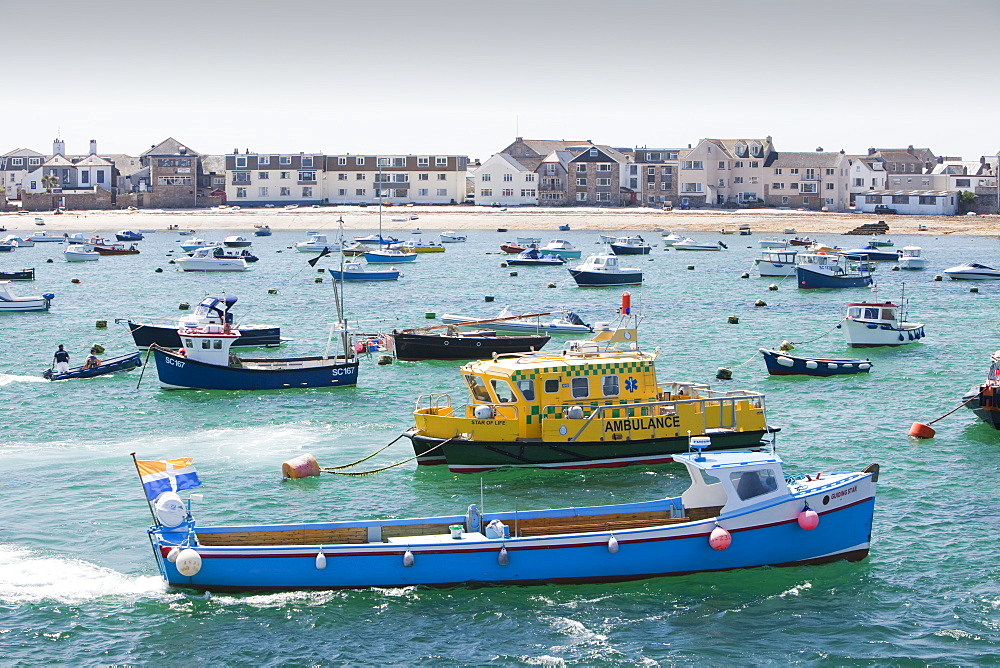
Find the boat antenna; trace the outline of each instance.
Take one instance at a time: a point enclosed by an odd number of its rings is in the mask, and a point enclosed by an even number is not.
[[[481,476],[480,481],[480,512],[485,514],[484,501],[484,492],[483,479]]]

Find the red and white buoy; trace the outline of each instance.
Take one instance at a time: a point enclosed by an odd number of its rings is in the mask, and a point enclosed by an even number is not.
[[[819,523],[819,515],[807,506],[798,514],[797,519],[798,525],[803,529],[809,531],[815,529]]]
[[[730,532],[718,525],[715,526],[709,537],[709,543],[712,548],[719,551],[725,550],[731,545],[732,539]]]

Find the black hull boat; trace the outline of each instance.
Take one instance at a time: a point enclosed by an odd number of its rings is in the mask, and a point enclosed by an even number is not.
[[[850,375],[862,373],[869,373],[872,365],[870,359],[844,359],[801,357],[791,355],[784,351],[765,349],[761,349],[769,375],[803,375],[824,377],[838,375]]]
[[[132,334],[136,347],[147,348],[154,344],[166,348],[176,349],[182,347],[176,324],[170,326],[158,325],[127,320],[126,322]],[[241,336],[233,343],[232,347],[271,347],[281,345],[280,326],[260,325],[242,325],[239,329]]]
[[[964,405],[971,410],[981,420],[995,429],[1000,431],[1000,350],[991,355],[991,367],[985,383],[974,385],[963,398]]]
[[[495,331],[475,331],[477,332],[440,334],[403,332],[393,333],[392,337],[394,350],[397,359],[404,361],[435,360],[470,360],[489,359],[495,354],[528,352],[540,350],[551,338],[546,335],[497,335]]]
[[[33,267],[29,269],[23,269],[19,271],[0,272],[0,280],[21,281],[33,281],[35,278],[35,271]]]

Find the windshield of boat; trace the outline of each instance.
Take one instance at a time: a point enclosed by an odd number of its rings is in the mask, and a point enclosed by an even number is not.
[[[475,400],[485,402],[490,402],[491,399],[485,383],[481,377],[473,375],[464,375],[465,379]]]
[[[520,380],[516,382],[517,388],[526,401],[534,401],[535,397],[534,382],[533,380]]]
[[[745,501],[752,498],[770,493],[777,489],[777,482],[773,469],[760,469],[749,471],[739,471],[730,473],[730,479],[740,499]]]
[[[491,382],[495,395],[500,403],[512,403],[516,401],[515,393],[509,383],[505,380],[493,379]]]

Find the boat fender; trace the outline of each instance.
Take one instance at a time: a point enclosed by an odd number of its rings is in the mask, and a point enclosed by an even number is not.
[[[709,543],[712,548],[718,551],[726,550],[731,544],[732,541],[731,534],[726,530],[717,524],[709,536]]]
[[[871,364],[867,363],[863,363],[859,364],[859,369],[863,371],[867,371],[871,368]]]
[[[806,505],[802,511],[798,514],[797,521],[799,526],[804,530],[810,531],[816,528],[819,523],[819,514],[812,510]]]
[[[794,360],[788,357],[782,356],[777,356],[776,361],[780,366],[790,367],[794,366]]]
[[[584,415],[583,407],[578,405],[570,406],[566,409],[566,418],[576,420],[583,419]]]
[[[816,361],[810,360],[805,363],[806,368],[812,370],[814,370],[818,368],[818,364]]]
[[[403,563],[404,567],[412,567],[415,561],[413,553],[409,549],[404,552],[403,559]]]
[[[316,557],[315,562],[316,569],[321,570],[325,570],[327,566],[327,561],[326,557],[321,548]]]
[[[630,293],[626,291],[622,293],[621,302],[621,314],[627,315],[631,313],[631,297]]]
[[[929,425],[917,422],[914,422],[907,434],[912,437],[924,439],[929,438],[933,438],[936,432]]]
[[[498,554],[498,564],[502,566],[507,566],[509,563],[509,554],[506,547],[502,547]]]
[[[828,363],[826,367],[830,370],[835,370],[839,368],[837,364],[833,363]]]
[[[476,504],[470,504],[466,514],[466,531],[470,533],[480,532],[482,525],[482,514],[479,510]]]
[[[186,548],[180,552],[176,559],[175,566],[180,574],[187,577],[193,577],[201,570],[202,564],[202,559],[199,553],[195,550],[191,548]]]
[[[898,337],[898,340],[903,341],[904,339],[904,337],[902,333],[900,333]],[[911,340],[912,340],[912,335],[911,338],[910,336]]]
[[[619,550],[619,544],[617,540],[614,535],[611,535],[608,541],[608,550],[610,554],[616,554]]]
[[[176,527],[183,523],[187,516],[187,512],[184,503],[177,493],[170,491],[161,493],[154,502],[154,513],[159,523],[166,527]]]
[[[495,416],[495,412],[492,406],[488,405],[477,405],[474,409],[474,415],[476,419],[485,420],[491,419]]]
[[[838,324],[836,327],[837,329],[841,329],[842,328],[842,324]]]
[[[175,563],[181,551],[176,545],[168,553],[166,557],[167,561],[171,563]]]

